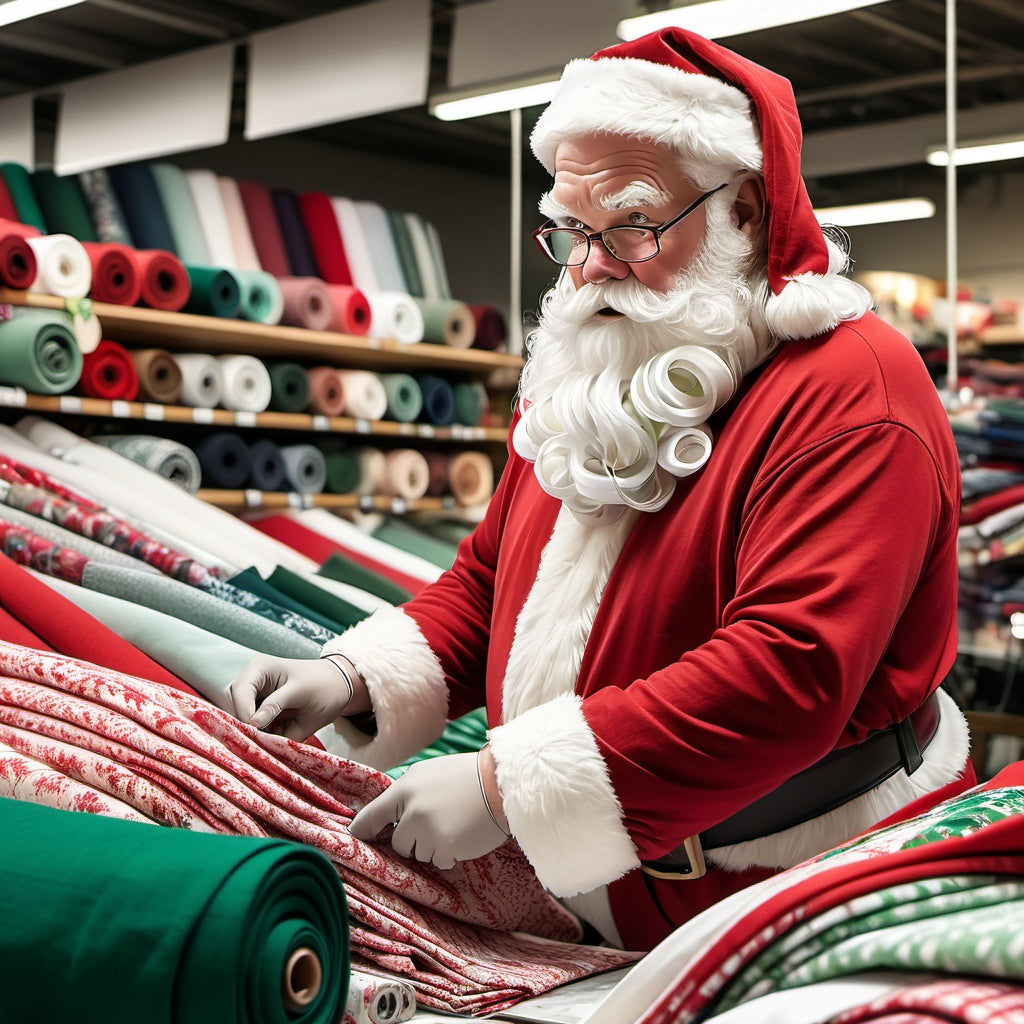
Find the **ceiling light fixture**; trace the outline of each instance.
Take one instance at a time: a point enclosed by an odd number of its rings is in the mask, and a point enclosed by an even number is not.
[[[788,0],[784,2],[766,3],[762,0],[710,0],[623,20],[617,25],[617,34],[621,39],[630,40],[673,24],[698,33],[708,38],[721,38],[818,18],[873,5],[886,0]]]
[[[516,109],[547,104],[553,96],[558,82],[558,73],[554,73],[514,84],[497,84],[487,87],[487,91],[476,90],[443,94],[433,97],[428,105],[430,113],[442,120],[453,121]]]
[[[926,198],[910,198],[853,205],[824,208],[815,208],[814,213],[819,222],[846,227],[930,218],[935,215],[936,209],[934,202]]]
[[[51,12],[83,2],[85,0],[7,0],[0,4],[0,25],[6,25]]]
[[[1024,137],[1017,135],[964,142],[954,150],[954,164],[958,166],[1013,159],[1024,157]],[[948,165],[948,149],[942,146],[933,146],[926,149],[926,161],[933,166],[945,167]]]

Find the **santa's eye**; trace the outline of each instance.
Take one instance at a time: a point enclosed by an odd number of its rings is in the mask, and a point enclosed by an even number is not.
[[[646,224],[649,219],[646,214],[636,211],[629,214],[628,218],[629,224]]]
[[[573,217],[569,217],[565,219],[565,226],[569,228],[582,229],[584,226],[583,222]]]

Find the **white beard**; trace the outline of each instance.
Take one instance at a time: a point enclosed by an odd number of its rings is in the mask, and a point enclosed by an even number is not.
[[[628,508],[656,512],[672,497],[677,479],[699,470],[711,455],[712,437],[704,422],[731,398],[744,375],[774,350],[754,295],[765,286],[754,283],[750,271],[752,247],[747,237],[730,223],[730,200],[716,196],[708,203],[705,241],[669,293],[658,293],[640,284],[633,276],[575,290],[566,273],[544,298],[540,320],[528,342],[529,358],[521,381],[520,404],[523,414],[512,439],[516,452],[532,463],[543,490],[559,498],[582,523],[612,523]],[[609,319],[597,313],[608,306],[625,315]]]

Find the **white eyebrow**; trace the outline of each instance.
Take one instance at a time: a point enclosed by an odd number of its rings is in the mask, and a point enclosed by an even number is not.
[[[571,216],[570,211],[553,199],[550,192],[546,192],[540,196],[538,204],[538,209],[541,214],[551,219],[565,218]]]
[[[600,204],[602,208],[608,211],[647,206],[653,207],[666,206],[672,202],[672,195],[643,181],[632,181],[617,192],[602,198]]]

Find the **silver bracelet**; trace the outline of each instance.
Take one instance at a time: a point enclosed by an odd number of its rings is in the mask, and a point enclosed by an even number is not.
[[[499,822],[491,807],[486,794],[480,766],[480,757],[483,749],[477,751],[476,763],[479,788],[483,802],[489,816],[498,829],[507,837],[512,836]]]
[[[345,656],[328,654],[322,656],[322,660],[326,660],[336,668],[342,675],[348,687],[348,696],[344,706],[351,702],[354,696],[354,685],[352,680],[346,669],[338,662],[333,659],[336,657],[343,657]]]

